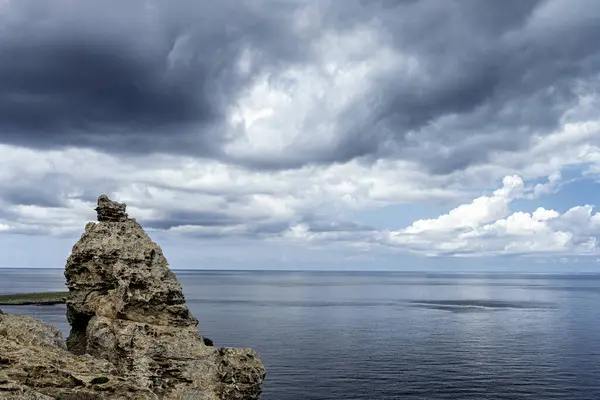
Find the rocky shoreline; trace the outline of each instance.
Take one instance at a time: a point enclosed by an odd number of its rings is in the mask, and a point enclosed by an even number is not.
[[[187,308],[181,286],[170,269],[160,247],[152,241],[136,221],[128,217],[125,204],[115,202],[102,195],[98,200],[98,223],[88,223],[80,240],[75,244],[66,264],[65,275],[69,291],[66,300],[68,322],[72,326],[66,342],[58,329],[34,318],[12,314],[0,314],[0,399],[74,400],[99,399],[192,399],[215,400],[259,399],[266,372],[257,353],[250,349],[218,348],[200,334],[197,320]]]
[[[0,295],[0,306],[9,306],[32,305],[49,305],[62,304],[66,303],[69,292],[36,292],[34,293],[24,293],[4,295]]]

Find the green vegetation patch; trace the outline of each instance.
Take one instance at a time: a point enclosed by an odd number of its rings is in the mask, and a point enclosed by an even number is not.
[[[39,292],[37,293],[30,293],[16,294],[0,295],[0,305],[49,305],[65,303],[68,293],[69,292]]]

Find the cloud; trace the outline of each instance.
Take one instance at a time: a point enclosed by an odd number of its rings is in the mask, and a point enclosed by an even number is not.
[[[129,212],[154,233],[200,242],[207,238],[212,245],[245,241],[269,245],[352,249],[358,258],[399,251],[431,255],[586,254],[595,252],[598,214],[585,198],[557,210],[548,207],[519,212],[519,204],[553,196],[574,179],[600,179],[600,44],[600,14],[592,1],[526,0],[495,2],[420,0],[349,0],[342,2],[278,1],[190,1],[134,0],[126,2],[61,0],[50,5],[30,0],[0,2],[0,215],[1,232],[72,237],[78,235],[86,221],[94,219],[93,204],[101,192],[128,203]],[[445,211],[438,217],[413,215],[414,223],[387,231],[370,222],[356,223],[356,213],[391,206],[423,203]]]
[[[426,254],[501,254],[506,243],[499,231],[508,230],[528,217],[533,225],[539,219],[537,215],[511,215],[511,205],[515,199],[532,200],[561,189],[564,182],[562,174],[552,171],[585,161],[592,167],[598,151],[588,145],[597,135],[599,125],[593,122],[566,125],[563,129],[550,134],[526,151],[514,153],[493,163],[442,176],[428,174],[411,161],[380,160],[371,164],[354,161],[342,164],[306,166],[299,169],[276,171],[254,170],[210,160],[158,154],[125,158],[92,150],[77,149],[40,151],[6,145],[0,147],[3,168],[0,172],[0,221],[5,232],[77,236],[86,221],[94,219],[93,205],[99,193],[105,193],[128,204],[129,213],[154,232],[164,231],[176,236],[228,240],[235,238],[318,245],[339,245],[362,249],[390,248]],[[358,211],[405,203],[435,203],[442,207],[460,203],[484,188],[487,181],[501,179],[498,174],[512,174],[505,177],[501,188],[458,206],[438,218],[416,221],[411,226],[388,233],[370,225],[353,223],[353,214]],[[569,227],[559,227],[556,217],[551,228],[563,232],[575,232]],[[592,234],[582,234],[579,243],[586,243]],[[539,179],[541,174],[549,174],[544,182]],[[514,175],[517,171],[526,175]]]
[[[276,67],[276,63],[291,62],[301,55],[303,43],[297,42],[287,27],[296,7],[273,4],[269,11],[246,2],[226,1],[216,3],[187,1],[175,2],[134,0],[128,3],[63,0],[53,5],[25,0],[11,1],[2,9],[0,51],[5,61],[0,68],[0,139],[5,143],[41,148],[86,147],[116,153],[136,153],[161,152],[216,156],[226,137],[222,124],[234,99],[256,73]],[[240,71],[238,66],[245,51],[253,54],[252,64]]]
[[[442,202],[462,196],[457,190],[431,187],[425,175],[416,173],[408,164],[382,162],[370,167],[356,162],[325,167],[306,167],[301,169],[275,172],[249,170],[214,161],[200,160],[194,158],[153,155],[123,158],[91,150],[72,149],[43,151],[0,145],[0,156],[3,168],[0,172],[0,208],[6,216],[2,221],[15,228],[27,224],[32,232],[38,229],[38,234],[47,234],[51,226],[71,233],[80,231],[85,221],[94,219],[93,204],[101,192],[127,203],[131,215],[150,228],[203,236],[247,236],[258,237],[278,234],[295,224],[309,224],[312,230],[319,231],[339,229],[356,230],[357,225],[350,220],[352,211],[399,202],[408,202],[435,198]],[[71,224],[59,217],[71,209],[78,222]],[[39,221],[32,220],[32,210],[38,210]]]
[[[2,63],[0,75],[0,140],[5,143],[36,148],[89,148],[112,153],[164,153],[203,157],[249,168],[279,170],[359,159],[370,163],[382,158],[410,160],[438,175],[486,163],[497,154],[528,148],[530,141],[559,127],[561,116],[579,100],[581,87],[591,92],[598,90],[600,15],[589,1],[578,2],[517,0],[488,5],[477,2],[403,1],[289,2],[269,1],[137,1],[103,3],[65,0],[52,5],[27,0],[6,2],[0,18]]]
[[[517,176],[506,176],[503,181],[503,187],[495,191],[492,196],[484,196],[477,198],[470,203],[462,205],[435,219],[421,220],[416,221],[403,232],[415,234],[431,231],[474,227],[486,222],[492,221],[507,213],[509,203],[520,193],[523,188],[523,180]]]
[[[371,156],[400,157],[415,160],[433,173],[442,174],[484,163],[497,153],[510,152],[528,147],[533,135],[545,135],[558,127],[562,114],[579,100],[573,83],[585,81],[591,92],[597,91],[598,45],[594,39],[599,25],[595,23],[600,16],[581,3],[565,11],[565,2],[505,2],[495,5],[472,2],[448,2],[420,1],[383,9],[380,2],[370,2],[360,15],[363,19],[373,18],[397,56],[409,60],[413,68],[406,69],[401,62],[395,68],[378,75],[376,84],[344,113],[341,150],[353,156]],[[360,20],[357,16],[347,17],[355,23]],[[359,13],[350,6],[347,13]],[[370,146],[363,145],[366,136]],[[569,18],[562,18],[567,11]],[[574,45],[579,40],[582,46]]]
[[[525,188],[523,180],[517,176],[506,176],[503,181],[503,187],[497,190],[490,196],[484,196],[474,199],[471,203],[460,205],[448,213],[433,219],[415,221],[412,225],[400,230],[391,232],[383,239],[385,244],[429,255],[472,256],[518,255],[538,255],[546,253],[595,255],[598,251],[597,243],[600,232],[600,214],[594,211],[591,205],[572,207],[563,214],[556,211],[539,207],[534,212],[510,211],[510,204],[516,199],[524,197],[524,192],[540,193],[538,184],[532,188]],[[555,180],[556,176],[550,176],[549,185]]]

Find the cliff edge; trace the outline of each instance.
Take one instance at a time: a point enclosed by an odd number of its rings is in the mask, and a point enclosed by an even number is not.
[[[251,349],[216,348],[198,332],[198,321],[187,308],[181,286],[158,245],[154,243],[135,220],[128,217],[125,204],[117,203],[103,195],[98,198],[97,223],[89,223],[67,260],[65,271],[69,293],[67,300],[67,316],[71,329],[66,344],[56,329],[32,318],[5,314],[0,315],[0,398],[63,399],[224,399],[259,399],[265,370],[258,355]],[[80,397],[70,397],[74,392]]]

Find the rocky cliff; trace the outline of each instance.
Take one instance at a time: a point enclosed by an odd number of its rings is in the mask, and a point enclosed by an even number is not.
[[[56,329],[30,318],[12,315],[0,315],[0,398],[63,399],[259,399],[265,370],[257,354],[251,349],[216,348],[198,332],[198,320],[192,316],[186,305],[181,286],[170,269],[160,247],[152,241],[136,221],[128,217],[125,205],[112,201],[103,195],[97,200],[98,223],[88,223],[81,238],[75,245],[66,263],[65,275],[69,289],[66,314],[72,329],[65,345]],[[74,393],[81,397],[70,397]]]

